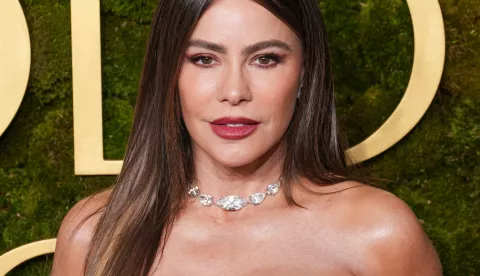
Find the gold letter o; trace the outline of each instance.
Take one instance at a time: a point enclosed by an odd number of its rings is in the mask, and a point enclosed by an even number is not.
[[[442,15],[438,0],[407,0],[413,24],[415,45],[413,66],[409,83],[405,93],[398,106],[384,124],[365,140],[347,151],[347,153],[351,158],[353,163],[358,163],[364,161],[377,155],[388,149],[404,137],[419,121],[425,113],[434,98],[443,70],[445,54],[445,42],[444,27]]]
[[[29,33],[25,17],[21,7],[17,0],[2,0],[0,3],[0,137],[14,117],[23,99],[29,76],[31,57]]]

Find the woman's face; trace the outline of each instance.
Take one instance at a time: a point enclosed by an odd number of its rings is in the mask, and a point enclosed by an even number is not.
[[[195,154],[205,155],[226,167],[240,167],[253,162],[278,145],[289,124],[294,110],[302,72],[302,50],[301,41],[288,26],[262,6],[250,0],[216,0],[200,19],[190,39],[190,45],[186,51],[179,78],[178,85],[183,119],[191,137]]]

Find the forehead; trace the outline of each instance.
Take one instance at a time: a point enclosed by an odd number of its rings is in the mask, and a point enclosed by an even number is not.
[[[295,46],[294,42],[297,38],[294,32],[283,22],[268,10],[256,2],[249,0],[216,0],[202,16],[199,20],[192,34],[192,39],[202,39],[234,46],[239,43],[239,46],[253,42],[271,39],[278,39],[291,42]]]

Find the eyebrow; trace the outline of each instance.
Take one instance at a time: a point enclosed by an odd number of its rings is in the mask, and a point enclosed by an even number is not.
[[[263,41],[244,47],[241,53],[244,56],[249,55],[263,49],[271,47],[276,47],[284,49],[292,53],[292,47],[286,43],[276,39],[269,40]],[[189,41],[188,47],[199,47],[208,49],[222,54],[226,54],[227,50],[225,46],[221,44],[218,44],[199,39]]]

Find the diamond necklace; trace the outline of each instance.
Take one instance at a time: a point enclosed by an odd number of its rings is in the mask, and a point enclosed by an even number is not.
[[[278,182],[268,185],[265,193],[254,193],[248,196],[248,198],[244,198],[235,195],[225,196],[218,199],[214,200],[212,196],[208,194],[200,194],[198,186],[193,186],[189,189],[188,194],[193,198],[198,197],[201,204],[205,206],[210,206],[214,204],[223,209],[227,211],[237,211],[243,208],[248,204],[258,205],[263,202],[267,195],[274,196],[279,190],[280,186],[282,182],[282,177],[280,177]]]

